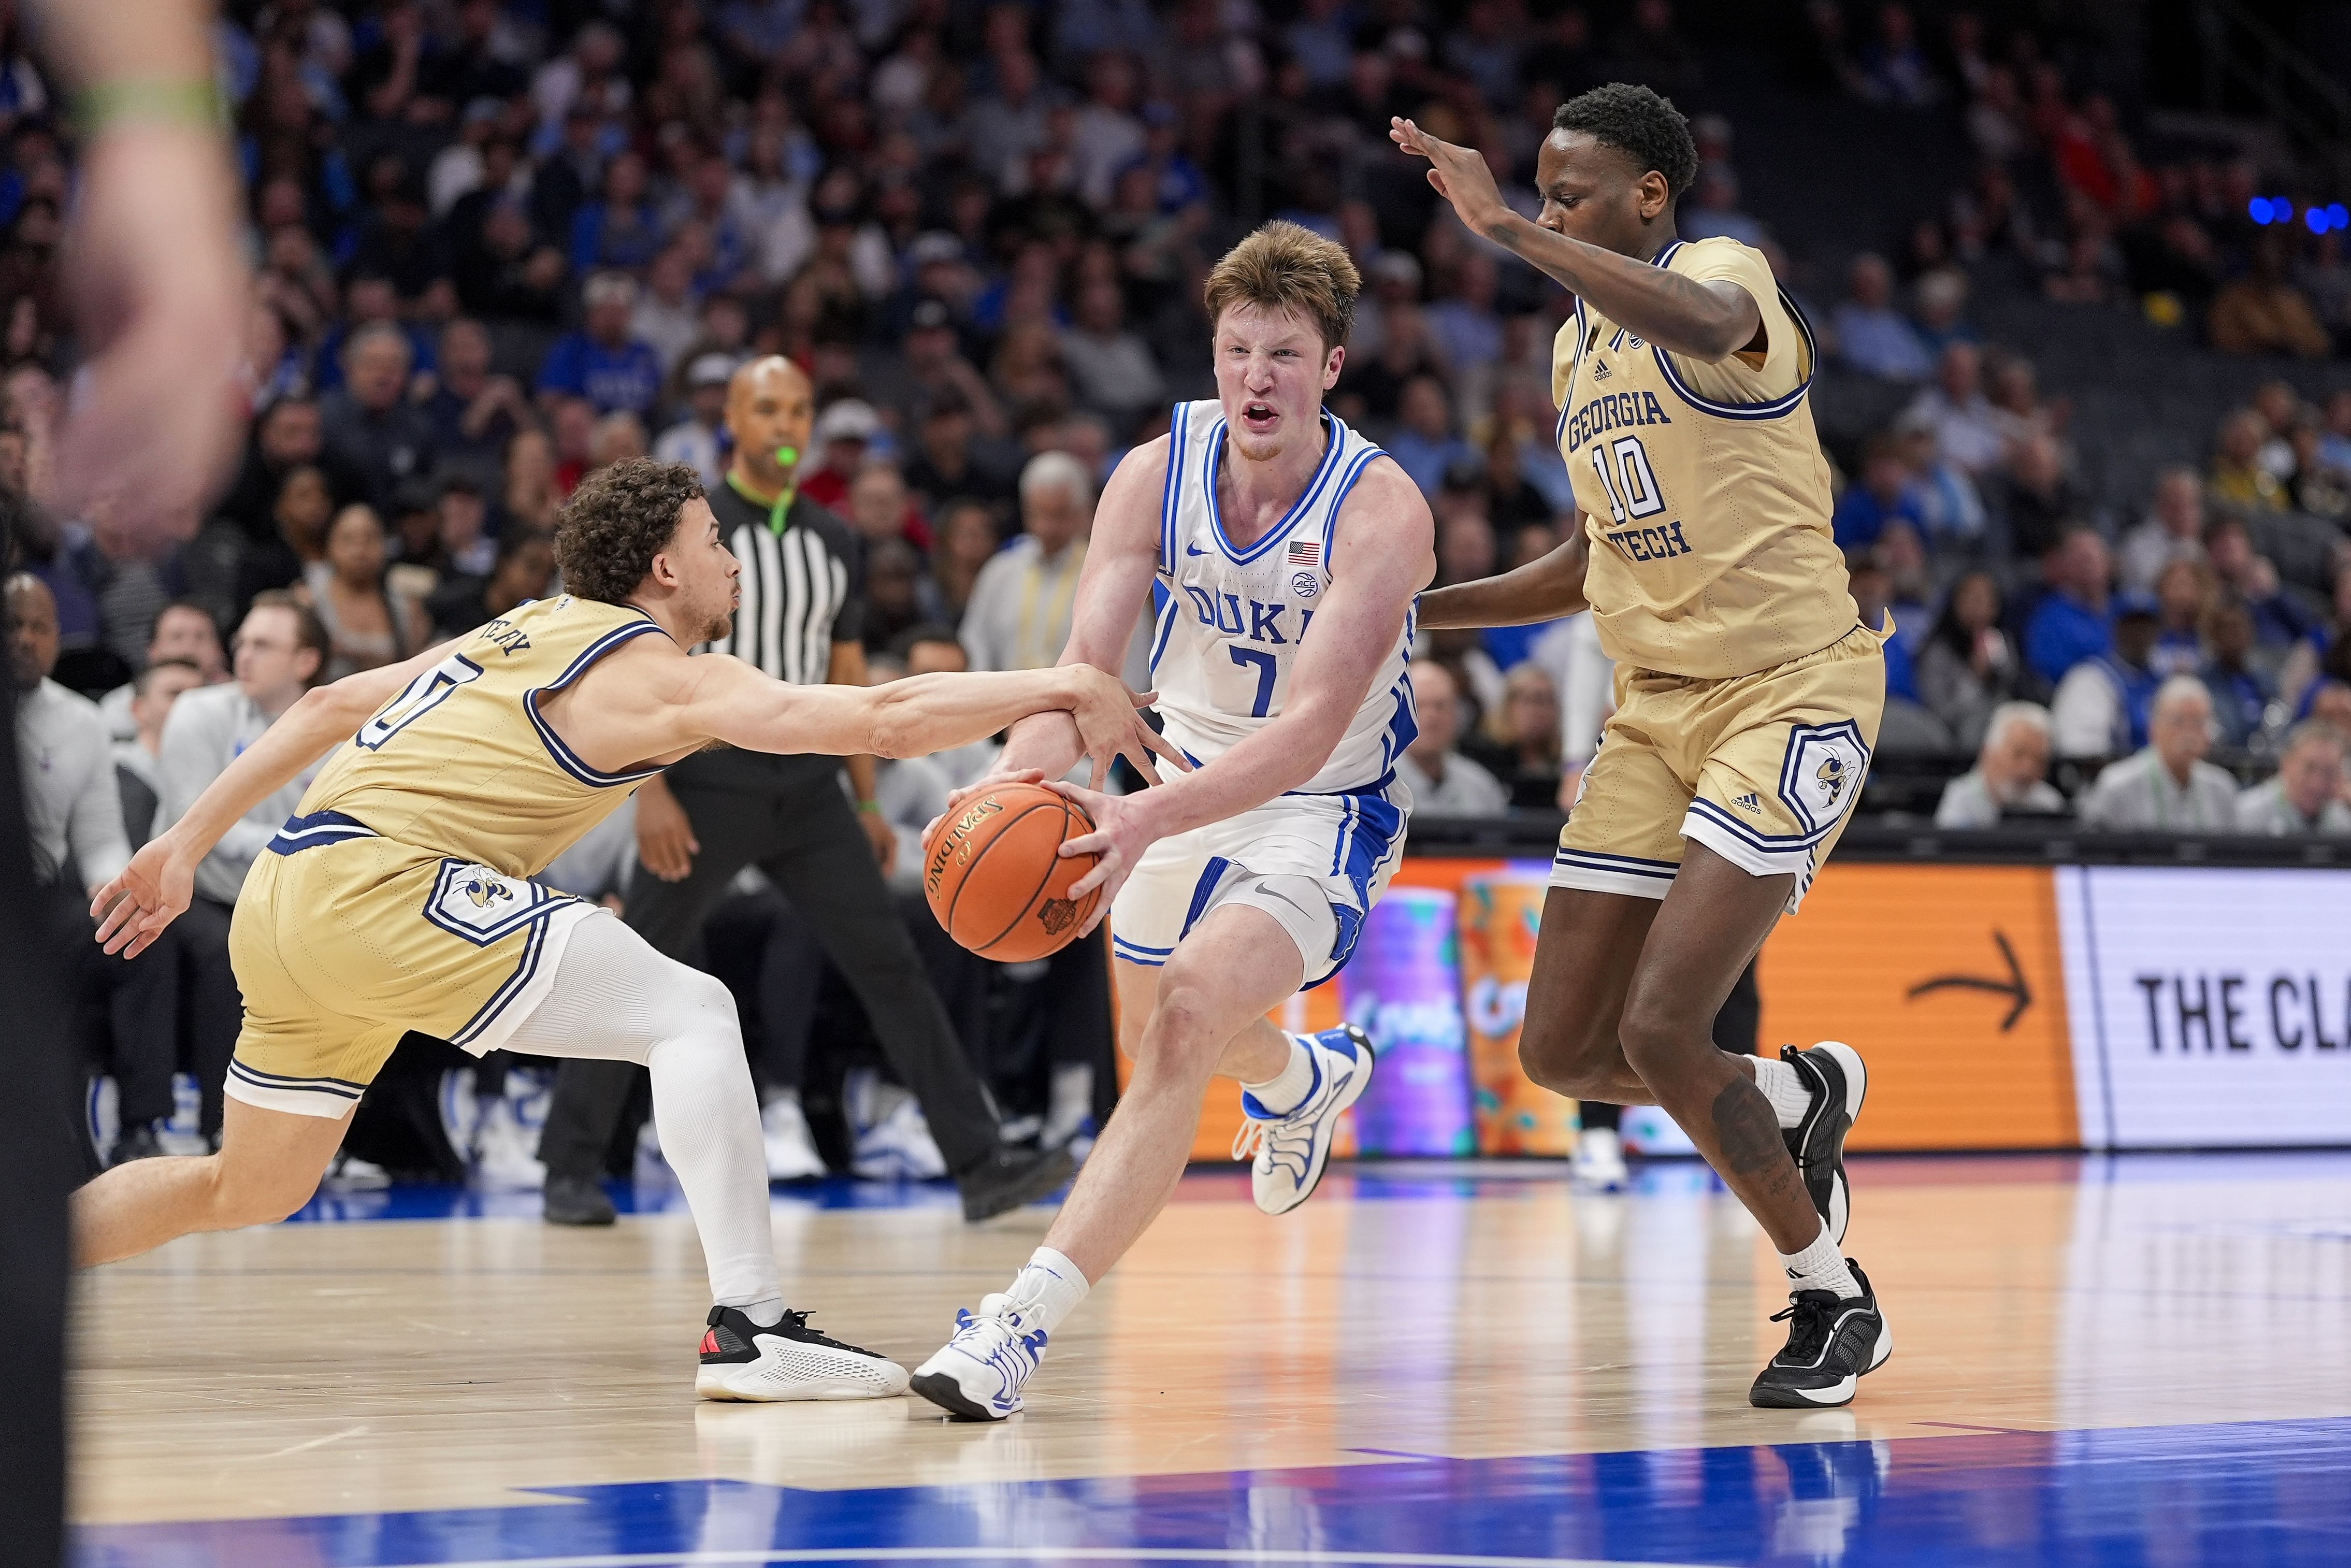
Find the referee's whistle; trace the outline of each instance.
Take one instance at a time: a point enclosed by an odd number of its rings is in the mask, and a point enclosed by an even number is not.
[[[778,465],[784,467],[792,467],[797,465],[800,454],[796,447],[789,445],[781,445],[775,450],[774,459]]]

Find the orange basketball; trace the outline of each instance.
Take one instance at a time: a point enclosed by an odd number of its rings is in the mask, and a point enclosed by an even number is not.
[[[930,906],[944,929],[960,945],[977,955],[1001,962],[1021,962],[1047,956],[1069,944],[1092,916],[1102,894],[1098,889],[1073,902],[1068,889],[1094,867],[1098,857],[1090,854],[1063,857],[1057,852],[1064,841],[1093,832],[1095,824],[1082,809],[1041,786],[1014,782],[970,800],[942,826],[925,855],[925,887]]]

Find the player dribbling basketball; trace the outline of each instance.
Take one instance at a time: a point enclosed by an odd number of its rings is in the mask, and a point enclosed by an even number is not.
[[[1373,1070],[1368,1040],[1351,1028],[1303,1038],[1273,1028],[1267,1011],[1343,966],[1401,853],[1408,802],[1393,764],[1416,731],[1407,669],[1412,598],[1434,575],[1433,520],[1416,486],[1392,460],[1321,406],[1341,370],[1359,277],[1344,249],[1294,225],[1274,222],[1246,239],[1214,267],[1207,286],[1218,398],[1176,407],[1170,434],[1130,453],[1104,487],[1062,663],[1117,669],[1140,610],[1154,602],[1153,671],[1166,734],[1197,766],[1165,787],[1115,799],[1071,789],[1100,826],[1068,847],[1103,857],[1072,893],[1108,892],[1123,1036],[1135,1072],[1043,1245],[1008,1287],[960,1316],[955,1338],[915,1373],[914,1390],[963,1418],[1001,1419],[1018,1411],[1052,1330],[1154,1219],[1183,1173],[1211,1073],[1240,1080],[1247,1119],[1236,1155],[1252,1158],[1252,1192],[1260,1209],[1281,1214],[1306,1199],[1320,1178],[1340,1113],[1360,1095]],[[1000,765],[1012,777],[1058,779],[1075,758],[1075,735],[1050,717],[1014,727]]]
[[[1563,104],[1538,157],[1539,222],[1505,206],[1482,156],[1395,120],[1392,139],[1432,165],[1428,178],[1468,227],[1558,279],[1578,297],[1553,350],[1558,438],[1581,511],[1578,537],[1518,572],[1429,594],[1421,608],[1431,628],[1534,622],[1589,608],[1616,670],[1616,704],[1561,840],[1529,989],[1520,1054],[1534,1080],[1577,1098],[1663,1106],[1770,1234],[1792,1288],[1788,1343],[1753,1382],[1751,1404],[1795,1408],[1844,1404],[1893,1345],[1870,1282],[1839,1250],[1849,1216],[1843,1143],[1866,1086],[1860,1055],[1834,1041],[1774,1061],[1726,1054],[1711,1043],[1710,1021],[1783,911],[1795,911],[1859,796],[1884,703],[1883,633],[1861,623],[1830,528],[1830,480],[1805,398],[1814,355],[1809,331],[1759,252],[1725,237],[1680,243],[1673,214],[1698,162],[1685,120],[1649,89],[1618,83]]]

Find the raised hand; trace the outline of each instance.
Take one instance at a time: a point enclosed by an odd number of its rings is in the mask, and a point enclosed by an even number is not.
[[[1446,141],[1422,130],[1412,120],[1397,117],[1391,120],[1390,140],[1407,153],[1428,160],[1428,183],[1451,204],[1461,220],[1472,232],[1483,235],[1510,211],[1502,200],[1491,171],[1480,152]]]

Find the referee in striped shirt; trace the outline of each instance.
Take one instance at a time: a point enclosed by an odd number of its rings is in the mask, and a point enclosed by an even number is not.
[[[1063,1150],[1034,1155],[1002,1144],[997,1116],[930,982],[882,873],[894,834],[874,802],[874,758],[846,758],[855,808],[839,786],[842,759],[716,748],[682,760],[643,786],[636,800],[640,870],[626,896],[626,921],[662,953],[684,960],[737,873],[756,863],[804,917],[863,1006],[890,1063],[917,1099],[973,1221],[1042,1197],[1070,1176],[1072,1162]],[[725,419],[734,444],[729,470],[707,498],[743,570],[733,635],[712,644],[788,683],[863,685],[862,545],[844,519],[794,493],[795,468],[810,438],[814,398],[808,379],[786,359],[769,356],[741,367],[730,381]],[[571,1059],[562,1063],[538,1151],[547,1166],[546,1218],[558,1224],[609,1223],[614,1210],[596,1181],[641,1069],[629,1063]]]

